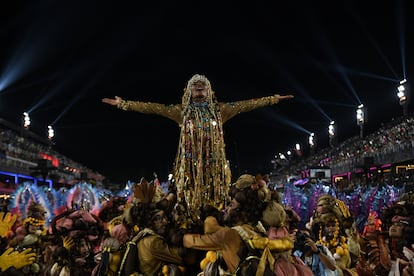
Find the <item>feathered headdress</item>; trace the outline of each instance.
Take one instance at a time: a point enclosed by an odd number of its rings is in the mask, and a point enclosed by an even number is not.
[[[133,202],[147,204],[154,203],[160,200],[162,197],[161,193],[163,193],[162,190],[158,189],[158,186],[153,183],[152,181],[148,182],[145,178],[141,178],[140,183],[133,185],[132,189],[134,198]]]
[[[26,182],[16,190],[13,196],[14,199],[11,202],[12,212],[19,214],[25,219],[29,217],[37,216],[34,218],[41,220],[47,227],[49,224],[49,222],[52,218],[53,214],[53,210],[52,205],[44,191],[35,184],[29,183],[31,182]],[[41,206],[41,211],[37,212],[37,206]]]
[[[70,206],[71,209],[80,209],[87,210],[95,214],[98,214],[100,206],[99,191],[89,183],[78,183],[70,189],[67,193],[68,195],[66,199],[68,208]]]
[[[157,204],[164,198],[164,194],[161,187],[158,185],[154,185],[153,181],[149,182],[144,178],[142,178],[138,184],[134,184],[132,188],[132,205],[127,206],[124,210],[124,214],[125,222],[130,225],[138,225],[140,228],[148,222],[147,216],[153,211],[157,209]]]

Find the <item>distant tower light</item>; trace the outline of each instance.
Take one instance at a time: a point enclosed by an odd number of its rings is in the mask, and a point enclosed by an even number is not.
[[[334,147],[336,143],[335,139],[336,137],[336,131],[335,122],[333,121],[331,121],[328,127],[329,141],[330,146]]]
[[[397,95],[399,99],[400,104],[404,104],[407,99],[405,91],[406,91],[406,89],[404,85],[406,83],[406,79],[405,79],[401,81],[400,80],[400,84],[397,88]]]
[[[406,97],[405,93],[403,91],[399,91],[397,94],[397,95],[399,98],[399,100],[400,104],[404,104],[407,98]]]
[[[397,88],[397,96],[399,100],[400,105],[403,107],[403,111],[404,115],[407,115],[408,109],[409,95],[409,91],[407,81],[406,79],[403,79]]]
[[[333,121],[331,121],[328,128],[329,137],[332,138],[335,136],[335,122]]]
[[[311,133],[309,137],[309,144],[312,149],[315,145],[314,137],[314,133]]]
[[[24,112],[23,115],[23,127],[27,129],[28,129],[31,123],[30,117],[28,113],[26,112]]]
[[[310,148],[310,154],[314,154],[315,150],[316,143],[315,142],[315,134],[313,133],[311,133],[308,140]]]
[[[364,124],[365,124],[367,120],[365,119],[367,118],[366,109],[363,104],[360,104],[357,108],[356,113],[356,117],[357,125],[360,126],[360,137],[363,138],[363,132]]]
[[[356,111],[356,115],[357,125],[361,125],[365,123],[365,109],[363,104],[360,104],[357,109]]]
[[[296,143],[295,146],[295,150],[294,150],[297,156],[300,157],[302,156],[301,145],[298,143]]]
[[[51,140],[52,140],[55,135],[55,133],[52,127],[52,126],[49,125],[48,128],[48,139]]]

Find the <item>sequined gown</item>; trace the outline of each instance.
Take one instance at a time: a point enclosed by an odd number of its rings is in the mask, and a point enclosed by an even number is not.
[[[218,207],[228,201],[228,191],[231,180],[230,167],[226,159],[225,146],[223,135],[223,124],[238,114],[278,103],[278,96],[268,96],[260,98],[227,103],[219,102],[212,106],[207,102],[198,103],[192,102],[185,106],[181,104],[170,105],[148,102],[122,100],[118,107],[123,110],[140,112],[146,114],[156,114],[174,120],[180,127],[180,137],[174,165],[174,176],[177,186],[177,192],[180,200],[184,201],[188,206],[188,211],[198,213],[201,207],[208,204]]]

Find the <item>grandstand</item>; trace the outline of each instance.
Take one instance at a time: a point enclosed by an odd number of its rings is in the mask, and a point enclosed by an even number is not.
[[[308,178],[311,180],[317,180],[314,174],[311,174],[312,170],[320,171],[325,168],[329,169],[329,178],[323,179],[331,184],[343,180],[351,181],[353,177],[364,178],[374,178],[378,175],[386,174],[390,176],[394,184],[400,185],[404,183],[411,187],[414,186],[414,118],[411,116],[403,116],[385,124],[370,134],[364,137],[356,136],[348,139],[332,147],[321,149],[303,158],[296,158],[289,162],[282,162],[274,161],[276,165],[272,174],[272,180],[276,185],[281,186],[289,180],[295,180]]]
[[[96,184],[100,185],[105,178],[104,176],[69,158],[52,149],[50,140],[44,138],[29,130],[14,124],[0,117],[0,193],[12,193],[18,185],[24,182],[29,181],[39,185],[47,185],[50,187],[58,188],[64,186],[70,186],[82,180],[87,180]]]

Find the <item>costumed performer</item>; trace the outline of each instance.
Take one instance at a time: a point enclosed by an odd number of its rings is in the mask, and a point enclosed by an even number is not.
[[[181,129],[178,148],[175,161],[174,175],[177,185],[178,202],[185,202],[189,208],[189,213],[199,213],[200,207],[207,205],[219,206],[228,201],[228,193],[231,180],[231,172],[226,158],[223,134],[223,123],[240,113],[247,112],[258,108],[277,104],[280,100],[293,99],[293,95],[275,95],[254,99],[225,103],[217,101],[209,80],[203,75],[196,74],[187,82],[181,104],[167,105],[156,103],[125,100],[117,96],[113,99],[105,98],[101,101],[114,106],[120,109],[128,111],[135,111],[143,113],[160,115],[175,121]]]

